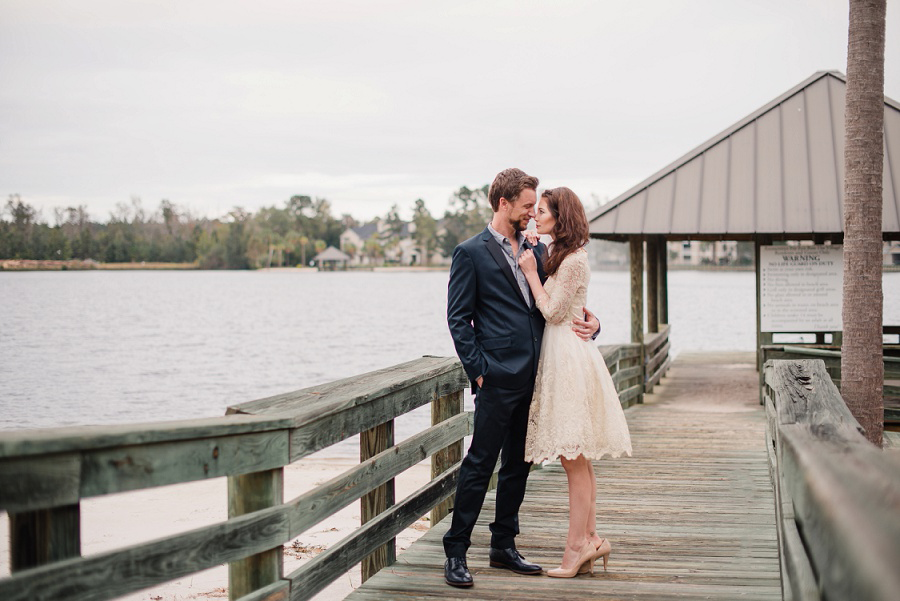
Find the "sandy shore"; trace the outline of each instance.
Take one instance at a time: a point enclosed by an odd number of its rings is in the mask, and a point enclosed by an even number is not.
[[[0,271],[46,271],[87,270],[193,270],[198,268],[197,263],[132,262],[114,263],[107,263],[90,260],[81,260],[77,259],[67,260],[47,260],[7,259],[0,261]]]
[[[88,499],[82,503],[82,555],[87,556],[170,535],[227,520],[226,479],[210,480]],[[360,506],[358,500],[285,545],[285,575],[359,528]],[[167,601],[227,599],[227,565],[223,565],[121,598],[136,601]],[[289,500],[329,480],[357,464],[351,459],[308,458],[285,468],[285,499]],[[397,503],[430,480],[430,462],[425,460],[396,478]],[[317,600],[330,601],[342,599],[361,583],[358,565],[344,577],[337,580],[317,596]],[[398,553],[404,550],[428,529],[429,522],[424,517],[397,537]],[[5,514],[0,517],[0,538],[5,550],[9,548],[9,523]],[[0,553],[0,576],[7,576],[10,572],[8,552]]]

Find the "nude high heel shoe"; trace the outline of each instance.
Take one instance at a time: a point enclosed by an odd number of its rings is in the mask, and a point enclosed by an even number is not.
[[[603,560],[604,571],[608,570],[607,569],[607,565],[609,556],[611,552],[611,545],[608,540],[604,538],[601,542],[601,545],[595,549],[591,559],[592,566],[594,561],[602,556]]]
[[[585,564],[590,564],[592,558],[597,550],[591,544],[587,544],[581,549],[580,554],[575,566],[570,569],[557,568],[546,571],[548,576],[558,578],[570,578],[574,577],[578,574]]]
[[[578,574],[593,573],[594,564],[597,559],[602,556],[604,559],[604,571],[606,571],[609,555],[611,551],[611,546],[607,539],[602,539],[600,546],[596,547],[594,553],[589,561],[584,563],[578,570]]]

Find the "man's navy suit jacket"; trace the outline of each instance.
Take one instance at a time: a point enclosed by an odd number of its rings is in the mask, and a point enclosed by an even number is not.
[[[448,287],[447,320],[457,353],[474,389],[476,379],[482,375],[484,385],[509,389],[521,389],[534,384],[545,323],[544,318],[533,302],[526,304],[503,250],[486,227],[483,232],[459,244],[453,254]],[[535,253],[542,283],[546,278],[542,264],[546,248],[542,243],[532,246],[526,240],[524,245]]]

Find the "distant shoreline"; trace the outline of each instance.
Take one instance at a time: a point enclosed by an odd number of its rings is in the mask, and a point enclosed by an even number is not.
[[[138,262],[107,263],[90,260],[68,260],[64,261],[40,260],[0,259],[0,271],[76,271],[99,270],[121,271],[130,270],[200,270],[198,263]],[[352,272],[405,273],[449,271],[449,265],[427,266],[370,266],[350,267],[345,271]],[[754,265],[676,265],[670,264],[667,269],[671,271],[754,272]],[[252,271],[288,273],[318,273],[317,268],[299,267],[282,267],[262,268]],[[596,271],[628,271],[629,265],[606,264],[592,269]],[[884,265],[883,272],[900,272],[900,266]],[[215,270],[219,271],[248,271],[246,270]]]
[[[105,263],[92,260],[33,260],[11,259],[0,259],[0,271],[75,271],[98,270],[187,270],[198,269],[198,265],[194,263],[142,262]]]

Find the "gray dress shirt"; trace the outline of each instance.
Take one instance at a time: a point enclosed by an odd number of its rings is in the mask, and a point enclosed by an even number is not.
[[[524,251],[525,236],[522,232],[518,231],[516,233],[518,244],[518,252],[514,255],[510,240],[494,229],[490,223],[487,226],[489,231],[500,246],[514,275],[521,293],[527,305],[530,307],[532,303],[532,297],[531,290],[523,271],[518,264],[518,259]]]

